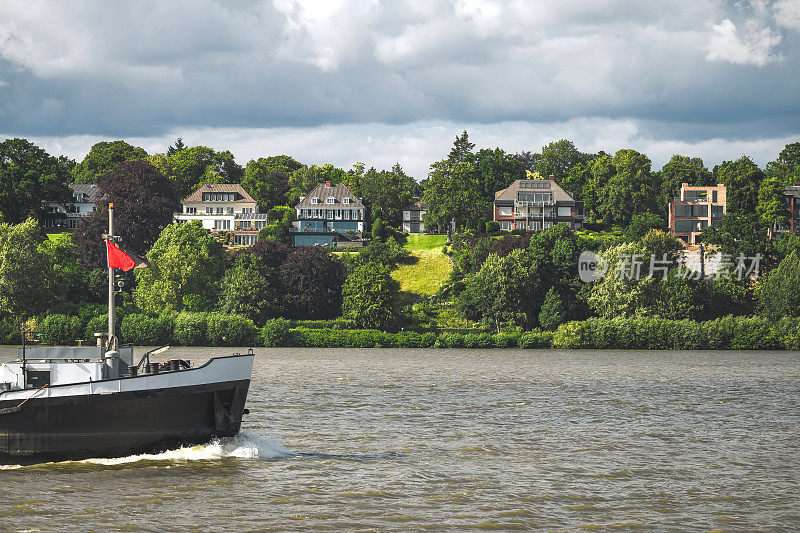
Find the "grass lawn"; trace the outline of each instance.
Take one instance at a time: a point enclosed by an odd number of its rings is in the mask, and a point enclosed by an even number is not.
[[[442,253],[441,248],[447,240],[445,235],[427,235],[411,234],[408,238],[405,248],[411,252],[413,263],[400,265],[397,269],[392,272],[392,276],[400,285],[401,291],[418,296],[426,297],[435,294],[448,277],[452,267],[450,259]]]
[[[404,247],[410,251],[424,250],[428,250],[440,248],[446,243],[447,239],[446,235],[435,235],[411,234],[407,236],[407,241]]]

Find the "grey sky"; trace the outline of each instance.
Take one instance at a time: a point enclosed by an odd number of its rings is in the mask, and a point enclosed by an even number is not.
[[[762,164],[774,158],[783,145],[800,137],[800,0],[733,2],[702,0],[579,0],[565,1],[415,0],[405,2],[280,0],[269,1],[73,2],[4,0],[0,6],[0,136],[26,136],[52,151],[81,158],[97,140],[121,138],[158,152],[176,138],[232,150],[241,164],[253,157],[285,152],[309,163],[332,162],[346,167],[356,161],[384,168],[399,160],[415,177],[423,178],[431,162],[444,156],[455,135],[466,127],[477,145],[536,151],[546,142],[569,137],[584,151],[636,148],[650,155],[657,167],[676,152],[703,157],[709,165],[747,153]]]

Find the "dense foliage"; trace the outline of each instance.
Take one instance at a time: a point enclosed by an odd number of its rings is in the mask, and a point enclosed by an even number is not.
[[[293,346],[523,347],[718,348],[798,348],[800,304],[800,236],[776,237],[790,222],[783,187],[800,184],[800,143],[789,144],[763,170],[746,156],[708,169],[700,159],[677,155],[655,172],[647,155],[625,148],[613,154],[581,152],[567,139],[549,143],[537,153],[508,154],[500,148],[476,150],[466,131],[457,137],[447,156],[431,165],[430,175],[419,184],[398,165],[380,171],[357,162],[349,171],[330,165],[305,165],[285,155],[255,158],[242,168],[229,152],[177,142],[155,157],[122,141],[97,143],[80,163],[53,157],[22,138],[0,144],[0,342],[17,342],[21,326],[37,328],[46,342],[71,342],[107,328],[104,301],[108,281],[101,236],[108,228],[106,200],[115,202],[116,227],[128,249],[147,256],[152,268],[136,271],[118,297],[118,322],[123,341],[139,343]],[[296,200],[322,181],[346,184],[367,206],[372,242],[355,252],[338,254],[321,247],[292,249],[287,243]],[[540,177],[552,176],[585,205],[586,230],[575,232],[560,224],[538,233],[502,231],[491,219],[494,194],[528,172]],[[269,218],[259,242],[250,248],[226,249],[224,235],[210,233],[196,224],[171,224],[180,199],[204,182],[241,182]],[[667,205],[682,185],[727,185],[729,214],[702,232],[707,262],[725,264],[703,278],[685,269],[684,245],[666,233]],[[106,198],[97,212],[82,221],[72,240],[69,234],[44,236],[39,225],[45,200],[69,202],[68,182],[98,182]],[[453,272],[426,296],[400,291],[393,271],[410,267],[430,253],[438,254]],[[421,195],[428,225],[452,234],[441,256],[442,237],[433,248],[414,250],[399,230],[402,209]],[[580,282],[577,257],[588,250],[597,253],[611,266],[606,276],[591,283]],[[761,257],[757,273],[736,276],[738,256]],[[638,276],[627,275],[625,258],[639,257]]]

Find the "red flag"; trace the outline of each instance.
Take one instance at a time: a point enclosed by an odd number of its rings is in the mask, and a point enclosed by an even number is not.
[[[118,268],[124,271],[128,271],[136,266],[136,262],[127,254],[120,249],[110,241],[106,241],[107,245],[108,268]]]

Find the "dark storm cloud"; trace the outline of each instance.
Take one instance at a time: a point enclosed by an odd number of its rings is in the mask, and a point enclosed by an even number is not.
[[[0,134],[51,136],[85,134],[112,136],[156,136],[180,128],[242,128],[309,127],[327,124],[405,124],[423,121],[492,124],[506,121],[544,123],[590,118],[640,121],[642,130],[687,140],[714,137],[753,139],[797,133],[800,116],[797,95],[800,91],[800,0],[720,4],[710,0],[641,0],[502,2],[483,0],[386,2],[276,1],[81,3],[10,1],[0,6]]]

